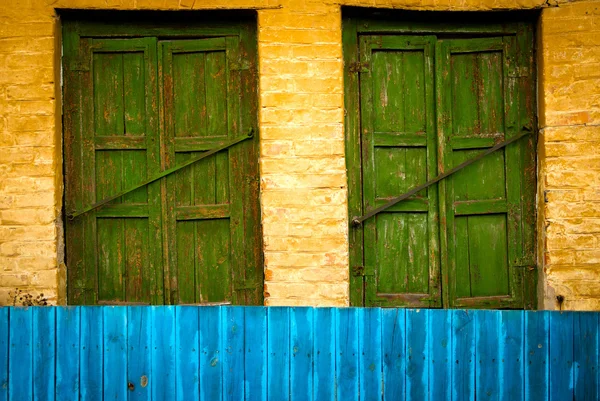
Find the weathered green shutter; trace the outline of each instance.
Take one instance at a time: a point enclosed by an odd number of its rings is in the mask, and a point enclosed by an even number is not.
[[[231,29],[236,34],[200,39],[160,39],[156,37],[122,39],[84,38],[69,24],[65,30],[65,141],[66,211],[78,211],[214,148],[247,134],[254,127],[256,85],[251,48],[248,39],[251,29]],[[258,154],[256,140],[247,140],[206,158],[98,208],[66,221],[66,236],[69,304],[92,304],[101,302],[182,303],[231,302],[235,304],[262,304],[262,266],[258,201]],[[177,31],[163,30],[168,37]]]
[[[243,187],[242,182],[245,173],[242,166],[237,163],[245,146],[241,145],[219,153],[192,165],[170,176],[167,181],[168,207],[169,253],[171,272],[172,302],[177,303],[213,302],[231,300],[234,293],[234,273],[243,269],[243,253],[232,250],[243,249],[244,227],[240,220],[243,214],[243,199],[238,190]],[[222,37],[208,39],[169,41],[161,43],[162,65],[161,81],[163,86],[165,123],[166,167],[171,167],[240,135],[239,100],[240,83],[237,71],[232,71],[230,59],[237,43]]]
[[[360,54],[362,148],[363,192],[364,206],[367,211],[378,206],[435,176],[435,128],[433,64],[435,37],[366,36],[361,38]],[[437,210],[437,194],[434,190],[425,190],[366,221],[364,227],[364,257],[365,297],[367,305],[396,306],[440,306],[439,280]]]
[[[525,139],[497,151],[455,174],[440,184],[441,198],[445,200],[442,206],[442,214],[446,217],[442,237],[448,239],[443,253],[447,268],[444,272],[448,281],[447,304],[452,307],[523,307],[523,253],[521,233],[524,166],[521,161]],[[520,134],[529,122],[520,120],[518,87],[516,81],[517,72],[521,70],[517,64],[516,40],[514,36],[474,39],[457,39],[441,41],[437,44],[439,110],[438,115],[440,163],[444,171],[457,165],[499,142]]]
[[[76,210],[102,199],[139,182],[160,171],[158,127],[156,104],[156,40],[152,38],[135,39],[82,39],[79,44],[79,58],[68,64],[65,76],[67,83],[65,105],[66,123],[73,122],[65,139],[67,184],[66,193],[66,210]],[[70,302],[87,304],[105,301],[122,301],[152,303],[162,302],[161,268],[162,248],[159,184],[151,184],[118,199],[99,210],[90,212],[67,224]]]
[[[350,21],[345,23],[345,52],[347,59],[346,76],[346,107],[349,114],[346,122],[349,183],[349,217],[364,215],[406,192],[472,158],[499,143],[534,130],[531,28],[526,24],[472,28],[414,24],[371,23]],[[351,228],[350,245],[352,303],[370,306],[390,306],[532,308],[535,297],[534,260],[534,203],[535,185],[534,136],[530,135],[500,149],[436,184],[364,220],[361,225]],[[428,36],[397,34],[391,32],[413,30],[432,34]],[[469,30],[481,30],[484,35],[464,34]],[[506,31],[510,34],[491,35],[486,32]]]

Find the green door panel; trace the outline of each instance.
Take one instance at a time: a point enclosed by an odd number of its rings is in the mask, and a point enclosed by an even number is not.
[[[369,67],[361,73],[361,98],[363,201],[366,209],[372,209],[436,175],[435,156],[435,131],[433,63],[435,37],[409,37],[363,36],[360,43],[361,63]],[[438,247],[437,214],[437,194],[435,190],[425,190],[366,222],[364,228],[364,247],[365,298],[368,305],[395,306],[439,306],[441,302],[438,283],[439,264],[435,255]]]
[[[217,302],[231,300],[235,293],[233,287],[233,272],[240,270],[240,261],[232,251],[232,245],[238,246],[243,235],[243,226],[231,222],[238,221],[243,208],[241,194],[235,191],[234,181],[242,171],[235,171],[232,162],[244,145],[239,146],[216,154],[175,173],[167,179],[169,203],[175,206],[168,211],[173,215],[169,218],[171,274],[173,303]],[[160,43],[162,58],[162,72],[161,81],[163,85],[168,168],[196,156],[201,152],[239,136],[238,105],[235,98],[239,92],[239,80],[231,69],[227,57],[227,46],[225,37],[206,39],[169,41]]]
[[[434,24],[427,36],[370,33],[349,21],[345,23],[345,55],[358,60],[346,70],[346,107],[350,114],[347,119],[347,138],[350,216],[361,215],[479,154],[500,142],[533,128],[532,36],[530,26],[521,23],[513,34],[446,38],[435,34]],[[535,190],[533,138],[526,137],[491,154],[434,185],[366,220],[360,228],[351,228],[350,256],[354,274],[351,279],[352,304],[377,306],[508,308],[532,308],[536,290],[533,275],[533,201]]]
[[[449,282],[447,298],[448,306],[457,307],[524,308],[523,269],[511,267],[511,260],[517,260],[518,251],[515,244],[520,241],[517,230],[509,231],[522,219],[514,213],[520,201],[522,171],[518,155],[523,142],[518,142],[496,152],[458,172],[440,185],[445,199],[444,205],[446,221],[443,234],[447,239],[447,261],[445,272]],[[516,42],[512,36],[491,38],[442,40],[437,43],[438,69],[438,92],[444,94],[444,100],[439,104],[440,128],[444,135],[440,140],[441,165],[445,170],[452,168],[498,142],[520,133],[517,122],[519,109],[515,105],[517,87],[510,72],[516,70]],[[510,172],[508,166],[514,167]]]
[[[251,30],[232,29],[234,35],[197,39],[164,39],[157,37],[118,39],[80,37],[77,24],[65,24],[64,60],[65,76],[65,158],[66,210],[79,210],[143,181],[163,171],[246,133],[256,123],[255,76],[251,68],[241,69],[240,65],[255,65]],[[258,153],[255,141],[246,141],[206,158],[164,178],[129,193],[105,205],[66,222],[68,301],[72,304],[127,303],[164,304],[227,302],[238,304],[262,304],[262,263],[258,200]]]
[[[66,120],[67,125],[72,121],[72,135],[65,138],[67,181],[66,209],[76,209],[91,204],[139,182],[160,171],[160,163],[157,114],[153,105],[157,102],[156,79],[156,40],[152,38],[134,39],[82,39],[80,43],[81,58],[87,62],[81,72],[67,70],[65,76],[74,87],[65,93],[66,108],[74,113],[80,113],[80,119]],[[162,243],[160,228],[160,187],[155,183],[113,201],[100,210],[89,213],[67,224],[66,239],[71,265],[77,267],[69,271],[70,303],[89,304],[108,301],[155,303],[161,300],[162,276],[159,271]]]

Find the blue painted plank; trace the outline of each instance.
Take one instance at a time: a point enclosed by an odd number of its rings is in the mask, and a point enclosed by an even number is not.
[[[549,361],[548,363],[549,349],[549,312],[526,312],[525,319],[525,401],[544,400],[548,400],[548,382],[549,378],[548,374]]]
[[[573,315],[570,311],[569,312],[553,313],[550,316],[550,370],[549,375],[550,379],[549,386],[550,401],[561,401],[573,399]]]
[[[81,399],[88,400],[101,400],[103,396],[103,374],[104,344],[103,333],[104,321],[103,317],[104,311],[102,307],[87,306],[80,308],[80,353],[79,358],[80,374],[80,387]]]
[[[13,308],[5,307],[0,307],[0,401],[6,401],[8,398],[8,373],[9,365],[8,367],[9,357],[9,338],[10,310]]]
[[[221,326],[221,307],[199,307],[200,354],[199,366],[201,375],[200,384],[200,400],[222,400],[223,396],[222,387],[223,382],[222,365]]]
[[[358,310],[359,352],[359,380],[360,398],[363,400],[380,400],[382,395],[382,343],[381,308],[362,308]]]
[[[313,400],[319,400],[330,401],[336,399],[335,383],[336,371],[336,345],[335,340],[337,331],[335,315],[336,315],[336,309],[328,308],[315,308],[314,313],[313,325],[311,329],[314,333],[314,366],[313,381],[314,385],[313,394]]]
[[[451,331],[452,327],[452,315],[446,310],[429,310],[428,328],[426,334],[428,338],[429,348],[429,388],[431,400],[450,400],[451,396],[452,370],[453,366],[452,343]]]
[[[448,312],[453,314],[452,323],[454,363],[453,366],[453,392],[452,401],[458,401],[463,400],[474,401],[475,397],[475,324],[473,311],[467,310],[455,310]]]
[[[599,351],[598,336],[600,323],[598,319],[599,313],[582,312],[574,314],[574,358],[575,366],[574,399],[580,401],[590,401],[600,399],[600,395],[598,391],[599,380],[598,379],[598,361]]]
[[[33,375],[34,379],[33,386],[34,400],[54,400],[55,390],[55,327],[55,309],[46,307],[35,307],[33,310],[33,335],[34,345],[33,366],[34,370]]]
[[[267,311],[268,308],[262,307],[245,307],[245,327],[244,331],[245,341],[245,358],[243,367],[245,370],[245,388],[244,386],[246,400],[251,400],[264,401],[267,397]]]
[[[290,379],[291,401],[307,401],[312,400],[313,388],[313,360],[314,346],[313,315],[314,309],[305,307],[295,307],[290,309],[290,327],[291,337],[290,342],[291,350]]]
[[[151,390],[153,400],[170,400],[174,399],[176,394],[175,377],[176,368],[175,361],[175,328],[176,324],[174,307],[169,306],[152,307],[152,341],[151,352],[152,350],[151,363],[152,371],[149,379]]]
[[[404,400],[405,396],[406,383],[405,376],[405,343],[406,311],[403,309],[382,309],[381,313],[382,325],[382,347],[383,365],[382,369],[383,385],[383,398],[390,401],[397,400]]]
[[[56,370],[56,394],[55,398],[62,401],[75,400],[79,400],[80,396],[79,377],[80,331],[80,307],[59,307],[56,311]]]
[[[359,400],[359,389],[358,384],[359,380],[358,369],[358,308],[346,308],[344,309],[336,309],[336,374],[337,396],[337,400]]]
[[[198,308],[191,306],[180,306],[175,308],[176,312],[176,365],[177,371],[176,375],[177,399],[182,400],[190,399],[195,400],[199,399],[199,351],[199,333]]]
[[[524,399],[524,311],[502,311],[500,314],[500,337],[499,354],[500,362],[499,379],[501,384],[500,389],[500,399],[520,401]]]
[[[104,376],[103,385],[104,399],[117,400],[126,400],[128,391],[127,374],[127,307],[115,306],[103,307],[103,337],[104,353],[103,358]]]
[[[429,388],[428,365],[427,361],[429,357],[427,340],[429,336],[427,334],[428,314],[429,310],[407,310],[406,317],[406,346],[405,350],[406,360],[406,400],[426,400]]]
[[[500,364],[499,348],[500,338],[500,311],[490,311],[479,310],[471,311],[475,317],[476,337],[476,351],[475,376],[477,377],[475,389],[476,400],[489,400],[496,401],[500,399],[500,389],[502,385],[499,380]]]
[[[270,307],[267,313],[268,319],[267,328],[268,326],[267,347],[268,345],[267,372],[268,381],[267,384],[267,399],[273,401],[289,399],[290,388],[289,387],[290,374],[289,367],[290,361],[289,357],[290,343],[289,312],[289,308],[283,307]]]
[[[33,399],[33,390],[32,386],[33,380],[33,354],[32,350],[33,346],[33,312],[32,308],[17,307],[12,309],[11,314],[10,334],[9,379],[9,399],[16,401]]]
[[[243,307],[223,307],[223,327],[222,331],[224,352],[223,356],[224,394],[224,400],[239,400],[244,399],[244,339],[245,319]]]
[[[129,401],[149,401],[151,398],[149,383],[151,369],[151,309],[144,306],[132,306],[128,307],[127,328],[128,347],[127,356],[128,370],[127,375],[128,379],[128,383],[132,383],[134,387],[130,390],[129,397]]]

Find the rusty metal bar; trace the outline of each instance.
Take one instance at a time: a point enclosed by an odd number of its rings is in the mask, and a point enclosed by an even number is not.
[[[184,168],[196,162],[246,140],[253,137],[253,129],[251,128],[247,134],[237,138],[223,145],[203,153],[197,157],[191,159],[181,164],[166,170],[151,178],[143,182],[100,201],[79,211],[75,211],[67,214],[67,218],[71,220],[77,217],[100,207],[128,193],[138,189],[160,179]]]
[[[518,140],[532,132],[531,128],[527,127],[523,127],[523,131],[518,135],[499,143],[488,149],[482,152],[473,158],[466,161],[446,172],[440,174],[431,180],[423,184],[413,188],[407,192],[391,200],[387,203],[371,211],[360,217],[356,216],[352,218],[351,223],[352,227],[359,227],[364,221],[377,214],[406,199],[426,188],[459,171],[475,162],[492,153]]]

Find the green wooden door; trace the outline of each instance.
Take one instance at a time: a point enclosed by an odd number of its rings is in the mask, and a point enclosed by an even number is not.
[[[348,82],[359,91],[353,93],[347,89],[347,96],[357,96],[360,130],[357,135],[348,134],[350,198],[350,216],[360,216],[470,159],[500,142],[533,130],[531,62],[531,31],[522,27],[513,34],[448,39],[434,30],[427,36],[357,34],[357,62],[348,64]],[[351,281],[353,302],[370,306],[531,308],[535,290],[531,272],[534,267],[533,236],[534,219],[533,204],[535,190],[533,139],[531,135],[491,154],[434,185],[364,221],[361,227],[351,228],[351,255],[354,277]],[[353,130],[351,117],[346,129]]]
[[[363,36],[360,43],[360,62],[367,67],[361,75],[362,177],[363,203],[366,210],[371,210],[435,176],[435,146],[436,140],[434,108],[434,69],[435,37]],[[441,304],[439,288],[439,274],[437,213],[438,207],[437,191],[426,189],[407,200],[375,216],[364,224],[364,251],[365,301],[367,305],[401,306],[437,306]]]
[[[254,79],[249,66],[254,61],[247,49],[249,38],[239,35],[192,39],[162,38],[158,36],[126,39],[86,38],[68,24],[65,28],[65,143],[66,211],[77,211],[247,133],[255,123]],[[66,226],[68,301],[73,304],[120,303],[204,303],[228,301],[237,304],[262,304],[262,269],[258,202],[257,147],[253,140],[247,140],[215,154],[67,222]]]

